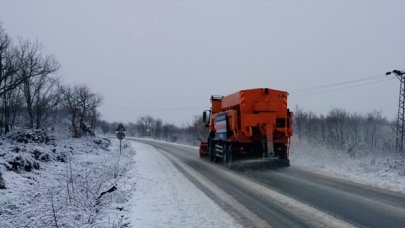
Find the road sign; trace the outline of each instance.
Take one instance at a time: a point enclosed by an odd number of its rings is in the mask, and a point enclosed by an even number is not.
[[[122,123],[120,123],[117,127],[116,132],[122,131],[126,131]]]
[[[125,129],[122,123],[120,123],[117,128],[116,131],[116,136],[120,141],[120,153],[121,155],[122,147],[122,141],[125,137],[125,132],[124,134]]]
[[[123,140],[125,137],[125,133],[123,131],[119,131],[116,133],[116,137],[120,140]]]

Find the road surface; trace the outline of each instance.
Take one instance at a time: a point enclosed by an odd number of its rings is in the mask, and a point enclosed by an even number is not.
[[[252,161],[235,163],[231,169],[222,164],[215,164],[198,157],[198,150],[192,147],[140,139],[130,139],[152,145],[168,159],[193,183],[208,196],[244,226],[249,227],[405,227],[405,195],[354,183],[313,173],[293,167],[285,168],[279,168],[271,163],[263,163],[259,161]]]

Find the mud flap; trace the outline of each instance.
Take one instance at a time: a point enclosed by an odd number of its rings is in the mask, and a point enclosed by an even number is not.
[[[266,124],[266,138],[264,139],[266,144],[266,150],[263,151],[263,157],[273,157],[275,156],[273,139],[274,127],[271,123],[267,123],[269,124]],[[272,117],[274,120],[275,123],[275,117],[273,114]]]
[[[275,155],[274,150],[274,146],[273,141],[269,140],[267,140],[267,157],[274,157]]]
[[[274,146],[273,141],[264,139],[262,140],[263,150],[263,158],[274,157],[275,153],[274,152]]]
[[[208,143],[206,142],[201,142],[200,145],[199,154],[201,158],[204,157],[208,157]]]

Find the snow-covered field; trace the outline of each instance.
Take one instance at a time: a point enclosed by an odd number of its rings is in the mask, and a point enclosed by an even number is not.
[[[310,144],[304,141],[295,140],[292,144],[291,151],[291,162],[292,166],[298,167],[321,174],[349,180],[359,183],[405,193],[405,163],[404,154],[398,154],[379,152],[369,153],[365,151],[358,151],[355,156],[343,151],[333,150],[323,146]]]
[[[129,219],[133,227],[239,227],[233,218],[224,211],[186,178],[171,162],[152,146],[133,142],[132,146],[136,151],[136,167],[133,174],[137,178],[136,190],[130,202],[132,208],[129,214]]]

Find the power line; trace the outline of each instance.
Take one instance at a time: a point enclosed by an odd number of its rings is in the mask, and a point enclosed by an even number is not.
[[[289,96],[296,98],[302,97],[319,94],[337,91],[347,89],[364,86],[382,83],[394,80],[396,78],[386,78],[386,79],[375,81],[358,84],[354,85],[337,88],[326,90],[317,91],[304,93],[302,94],[293,94]],[[157,111],[164,112],[177,111],[182,110],[180,111],[193,110],[202,110],[205,108],[201,107],[186,107],[182,106],[184,107],[163,108],[140,108],[133,111],[139,112],[150,111]],[[354,83],[354,81],[359,82],[360,78],[359,80],[352,80]],[[341,83],[340,83],[338,84],[343,85],[345,85]],[[344,82],[347,84],[349,83]],[[361,80],[364,81],[366,80]]]
[[[327,90],[323,90],[319,91],[311,92],[300,94],[292,94],[291,97],[295,97],[295,98],[299,97],[303,97],[311,95],[320,94],[325,93],[332,92],[340,90],[348,89],[357,87],[370,85],[377,84],[394,80],[394,78],[387,78],[389,79],[385,79],[371,82],[363,83],[355,85],[343,87]]]
[[[125,106],[126,107],[121,107],[119,108],[126,109],[133,109],[133,111],[137,112],[154,111],[164,112],[177,111],[197,110],[203,110],[204,108],[200,106],[201,107],[181,107],[163,108],[137,108]]]
[[[327,88],[344,85],[356,83],[366,81],[374,80],[379,79],[383,77],[383,75],[373,75],[375,76],[371,76],[358,79],[341,82],[334,83],[330,84],[326,84],[317,86],[313,86],[290,90],[291,93],[296,95],[300,93],[304,93],[309,92],[306,90],[314,91],[312,90],[317,90]]]
[[[386,78],[382,80],[376,80],[382,78],[382,75],[375,75],[372,76],[361,78],[354,80],[352,80],[323,85],[306,87],[299,89],[289,90],[292,91],[297,91],[296,93],[292,92],[290,96],[296,98],[325,93],[337,91],[357,87],[364,86],[381,83],[393,80],[395,78]],[[185,106],[181,107],[161,108],[137,108],[132,111],[139,112],[156,111],[161,112],[165,112],[195,110],[203,110],[203,107],[196,107]],[[197,101],[197,97],[191,97],[187,96],[187,98],[183,100],[176,99],[177,102],[182,101]],[[202,101],[203,98],[198,97],[198,101]],[[125,107],[120,107],[126,109],[131,109],[127,106]],[[355,84],[356,85],[346,86],[343,85],[349,85],[351,84]],[[332,88],[332,89],[324,90],[328,88]],[[344,87],[339,87],[340,86],[344,86]],[[338,88],[333,88],[334,87],[338,87]]]

